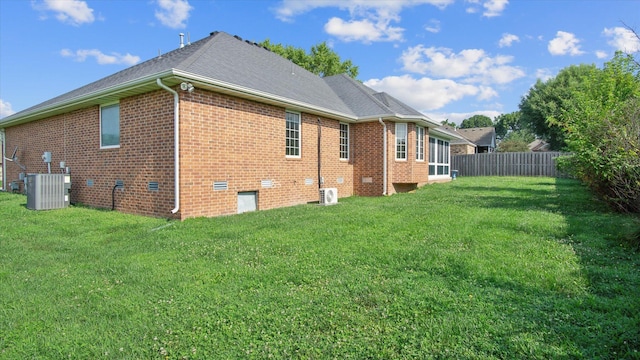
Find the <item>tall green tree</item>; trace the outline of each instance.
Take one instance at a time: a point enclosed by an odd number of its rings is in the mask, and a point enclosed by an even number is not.
[[[620,211],[640,213],[640,66],[630,55],[618,52],[612,60],[606,63],[603,69],[591,72],[588,82],[572,92],[572,106],[567,108],[563,114],[549,123],[554,126],[563,129],[568,149],[574,154],[561,160],[560,164],[579,178],[615,209]]]
[[[346,74],[354,79],[357,78],[359,71],[358,66],[354,65],[351,60],[341,60],[340,56],[334,51],[324,42],[314,45],[308,52],[303,49],[289,45],[278,44],[272,43],[268,38],[259,44],[313,73],[323,77],[340,74]]]
[[[530,128],[536,135],[549,143],[552,150],[560,150],[565,147],[565,132],[561,125],[566,112],[571,111],[576,107],[574,94],[583,91],[593,77],[597,69],[595,65],[583,65],[571,65],[561,70],[557,76],[544,82],[539,79],[536,83],[522,99],[519,105],[522,123]]]
[[[521,115],[519,111],[515,111],[515,112],[503,114],[500,115],[495,118],[493,124],[495,128],[497,140],[503,140],[509,133],[521,131],[527,127],[521,123]]]
[[[470,128],[485,127],[489,127],[493,126],[493,124],[492,120],[488,116],[482,115],[474,115],[469,118],[463,120],[460,126],[460,128],[466,128],[464,129]]]

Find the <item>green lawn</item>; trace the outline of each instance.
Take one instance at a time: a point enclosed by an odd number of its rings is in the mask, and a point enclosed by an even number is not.
[[[466,359],[640,359],[640,256],[623,240],[638,224],[635,217],[610,213],[576,181],[550,178],[460,178],[455,182],[425,186],[414,193],[375,198],[351,197],[334,206],[307,205],[226,217],[175,222],[80,207],[38,212],[25,209],[26,196],[0,193],[0,359],[183,359],[287,358]]]

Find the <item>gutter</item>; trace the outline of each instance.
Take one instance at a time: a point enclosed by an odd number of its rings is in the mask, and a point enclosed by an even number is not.
[[[172,215],[178,212],[180,208],[180,186],[179,147],[179,97],[178,93],[164,84],[162,82],[160,78],[156,78],[156,82],[160,87],[174,95],[174,197],[175,207],[171,211]]]
[[[383,196],[387,195],[387,140],[387,127],[382,118],[378,118],[378,120],[383,126],[383,192]]]

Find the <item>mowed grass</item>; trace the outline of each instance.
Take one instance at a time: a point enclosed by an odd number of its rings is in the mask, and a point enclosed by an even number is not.
[[[576,181],[550,178],[462,178],[450,183],[425,186],[414,193],[375,198],[351,197],[334,206],[306,205],[226,217],[175,222],[78,207],[48,211],[27,211],[25,196],[0,193],[0,359],[234,359],[238,358],[439,359],[640,359],[640,256],[622,240],[638,226],[636,217],[610,213]]]

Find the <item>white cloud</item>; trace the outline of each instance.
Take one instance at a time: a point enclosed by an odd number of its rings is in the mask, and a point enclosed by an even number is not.
[[[600,59],[604,59],[608,57],[609,56],[607,52],[599,50],[595,52],[597,58]]]
[[[336,7],[342,9],[347,9],[353,15],[371,10],[374,10],[379,13],[399,13],[403,8],[426,4],[432,5],[442,9],[456,1],[454,0],[385,0],[381,1],[361,0],[282,0],[279,6],[275,8],[276,17],[283,21],[292,21],[294,17],[313,10],[317,8]]]
[[[520,40],[518,36],[513,34],[505,33],[500,40],[498,44],[500,48],[505,47],[509,47],[515,42],[519,42]]]
[[[332,17],[325,25],[324,29],[329,34],[337,37],[346,42],[356,41],[360,41],[364,43],[369,43],[377,41],[397,41],[402,40],[403,28],[390,26],[388,21],[379,21],[375,23],[369,19],[345,21],[336,17]]]
[[[445,48],[425,47],[419,45],[410,48],[403,52],[401,59],[404,70],[421,74],[427,74],[438,77],[447,78],[463,78],[464,82],[488,84],[506,84],[525,75],[524,71],[518,67],[506,65],[513,61],[513,57],[499,55],[495,57],[490,57],[482,49],[467,49],[455,54],[451,49]]]
[[[574,34],[562,31],[558,31],[555,38],[548,42],[548,51],[553,55],[566,55],[568,54],[572,56],[580,55],[584,53],[584,51],[580,50],[580,40],[576,38]]]
[[[416,79],[409,75],[391,76],[380,79],[371,79],[364,82],[364,84],[378,91],[389,93],[411,106],[426,111],[435,110],[443,107],[449,103],[463,98],[469,96],[475,96],[480,100],[485,100],[498,94],[490,88],[458,83],[449,79],[432,79],[424,77]]]
[[[537,69],[536,72],[536,79],[539,79],[544,82],[550,79],[555,76],[554,75],[553,72],[549,69]]]
[[[487,116],[493,120],[504,112],[493,110],[482,110],[478,111],[461,113],[425,113],[428,117],[439,123],[447,119],[449,122],[453,122],[459,125],[461,124],[463,120],[467,119],[475,115],[482,115]]]
[[[64,49],[59,52],[64,57],[70,57],[79,62],[84,62],[88,57],[92,57],[96,59],[97,63],[102,65],[109,64],[117,64],[134,65],[140,61],[140,57],[132,55],[128,53],[124,55],[117,53],[112,53],[109,55],[103,53],[99,50],[95,49],[81,49],[74,52],[68,49]]]
[[[508,3],[508,0],[488,0],[482,5],[485,9],[484,13],[483,11],[483,16],[487,17],[491,17],[500,16]]]
[[[626,28],[620,27],[613,28],[604,28],[603,33],[608,39],[609,37],[608,44],[611,45],[614,49],[629,53],[634,53],[640,51],[640,41],[632,31]]]
[[[486,17],[493,17],[500,16],[508,4],[509,0],[486,0],[483,2],[479,0],[466,0],[467,3],[472,4],[466,8],[466,12],[472,14],[478,13],[480,10],[479,5],[482,4],[483,9],[482,15]]]
[[[430,22],[426,25],[425,26],[425,30],[432,33],[439,33],[441,29],[441,25],[440,21],[433,19],[429,21]]]
[[[189,13],[193,8],[188,2],[187,0],[157,0],[158,6],[161,8],[155,12],[156,18],[164,25],[176,29],[186,27],[185,21],[189,18]]]
[[[15,113],[15,112],[12,108],[11,104],[1,99],[0,100],[0,118],[5,118],[3,117],[9,116]]]
[[[327,33],[347,42],[354,41],[360,41],[366,43],[377,41],[402,41],[404,29],[400,27],[392,26],[392,22],[400,22],[400,12],[405,8],[425,4],[429,4],[440,8],[444,8],[455,0],[382,0],[378,1],[362,0],[283,0],[275,10],[278,19],[289,22],[296,16],[320,8],[332,7],[349,11],[349,19],[333,17],[327,21],[324,28]]]
[[[56,19],[62,22],[77,26],[81,25],[85,23],[90,23],[94,22],[95,18],[93,14],[94,10],[89,7],[85,1],[77,0],[45,0],[41,3],[31,2],[34,9],[45,12],[50,11],[54,12]]]

